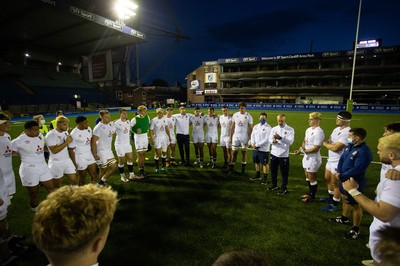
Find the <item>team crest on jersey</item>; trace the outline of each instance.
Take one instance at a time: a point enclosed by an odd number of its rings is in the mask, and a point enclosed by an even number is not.
[[[123,133],[126,134],[128,133],[128,128],[124,128],[124,129]]]
[[[44,152],[42,147],[39,145],[37,145],[36,155],[37,154],[43,154],[43,152]]]
[[[10,157],[11,157],[12,153],[12,151],[9,146],[6,146],[6,149],[4,154],[2,155],[7,158]]]

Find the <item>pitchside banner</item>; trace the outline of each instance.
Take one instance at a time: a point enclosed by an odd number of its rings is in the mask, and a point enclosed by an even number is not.
[[[90,55],[88,59],[89,77],[89,81],[92,82],[105,81],[109,80],[113,80],[112,61],[111,51],[109,50],[107,51]]]

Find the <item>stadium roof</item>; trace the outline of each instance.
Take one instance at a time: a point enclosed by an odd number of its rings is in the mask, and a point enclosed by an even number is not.
[[[72,58],[76,58],[112,48],[124,46],[145,41],[145,35],[138,31],[129,27],[120,24],[113,20],[89,11],[84,8],[90,6],[87,4],[94,1],[64,0],[19,0],[15,1],[4,1],[0,10],[0,30],[2,34],[0,45],[0,57],[6,60],[11,58],[22,57],[24,53],[29,52],[34,60],[38,60],[42,59],[45,61],[61,58],[65,61]],[[95,8],[95,12],[101,11]]]

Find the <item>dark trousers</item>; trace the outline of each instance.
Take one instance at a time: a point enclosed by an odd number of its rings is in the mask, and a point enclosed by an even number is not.
[[[285,157],[281,158],[271,155],[271,162],[270,166],[272,182],[272,186],[277,186],[277,182],[278,168],[279,167],[281,172],[282,178],[282,184],[281,188],[283,189],[287,189],[288,180],[289,168],[289,157]]]
[[[190,144],[190,139],[189,135],[179,134],[176,135],[177,139],[177,142],[182,163],[190,163],[190,148],[189,150]],[[186,154],[186,162],[185,159],[185,152]]]

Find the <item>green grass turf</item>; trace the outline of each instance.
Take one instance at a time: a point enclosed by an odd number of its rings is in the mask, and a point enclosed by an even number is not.
[[[301,156],[290,155],[291,164],[290,169],[288,192],[285,196],[280,196],[257,183],[248,180],[254,173],[254,168],[251,162],[251,152],[247,152],[247,177],[225,177],[221,169],[203,169],[180,166],[172,169],[166,174],[157,176],[153,174],[147,179],[126,184],[121,182],[117,173],[110,177],[109,183],[119,194],[119,203],[106,246],[99,258],[100,265],[210,265],[223,251],[243,247],[256,249],[267,254],[272,265],[361,265],[361,260],[370,258],[369,251],[365,246],[368,240],[368,228],[372,218],[369,214],[365,214],[362,221],[360,238],[354,241],[344,239],[343,234],[350,230],[350,226],[330,223],[327,218],[338,216],[340,212],[326,213],[319,209],[327,204],[318,202],[306,204],[301,203],[299,198],[307,189],[301,164]],[[32,244],[30,231],[33,214],[29,207],[27,193],[20,183],[18,173],[19,157],[14,157],[13,161],[17,182],[17,192],[9,209],[8,219],[12,232],[28,236],[26,243]],[[367,142],[374,154],[374,160],[379,161],[376,152],[377,139],[382,135],[384,124],[398,120],[395,115],[385,114],[354,114],[352,127],[363,127],[368,131]],[[308,126],[308,113],[287,112],[287,123],[296,130],[295,142],[292,146],[291,153],[299,147],[304,137],[305,130]],[[365,194],[372,198],[379,179],[380,164],[371,164],[367,171],[368,184]],[[19,265],[46,265],[47,259],[38,251],[32,251],[29,256],[20,260]],[[321,126],[327,139],[335,126],[336,113],[323,113]],[[327,194],[323,177],[324,161],[318,175],[319,188],[317,196],[323,197]],[[11,134],[14,139],[23,131],[23,123],[14,123]],[[276,116],[280,111],[267,111],[268,117],[267,122],[272,126],[276,126]],[[150,160],[146,162],[146,172],[154,173],[152,150],[147,156]],[[218,148],[218,166],[223,164],[221,148]],[[88,116],[93,129],[97,114]],[[259,111],[250,111],[257,124]],[[45,198],[46,194],[43,188],[39,197]],[[205,146],[205,160],[208,161],[208,151]],[[322,155],[327,155],[327,149],[321,148]],[[71,117],[70,127],[74,126],[74,117]],[[150,117],[155,117],[155,112],[149,111]],[[191,159],[194,160],[193,149],[191,145]],[[116,119],[118,114],[114,113],[111,118]],[[177,148],[176,155],[179,162],[179,153]]]

